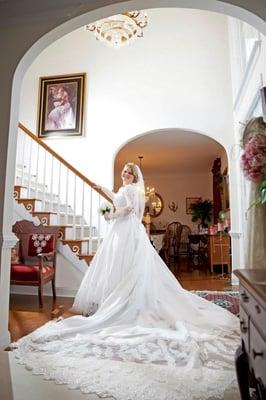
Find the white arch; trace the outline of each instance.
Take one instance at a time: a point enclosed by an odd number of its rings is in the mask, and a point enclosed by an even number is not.
[[[12,204],[10,201],[11,190],[15,169],[16,140],[17,134],[18,115],[20,90],[23,78],[28,68],[39,54],[49,45],[64,35],[90,22],[131,9],[141,9],[171,7],[198,9],[217,12],[238,18],[252,25],[264,34],[266,34],[266,25],[262,18],[238,6],[215,0],[133,0],[131,1],[124,1],[104,7],[98,8],[94,10],[78,16],[66,22],[47,33],[34,43],[22,57],[15,71],[12,88],[8,145],[8,151],[6,165],[6,174],[3,217],[3,235],[4,241],[8,242],[11,229],[12,213]],[[9,272],[0,275],[0,300],[2,307],[2,312],[0,315],[0,325],[4,331],[0,339],[0,347],[5,346],[8,342],[8,330],[7,323],[8,319],[9,277]],[[2,250],[1,265],[1,271],[6,271],[5,266],[9,263],[10,246],[3,246]],[[88,5],[84,4],[82,9],[91,8],[88,1]],[[66,11],[65,19],[69,18]]]
[[[205,136],[222,146],[226,153],[227,159],[229,165],[229,150],[222,141],[213,138],[213,137],[210,133],[201,131],[199,130],[195,131],[194,129],[188,128],[170,127],[172,128],[156,129],[140,133],[132,137],[120,144],[120,145],[116,150],[113,155],[112,164],[112,169],[114,173],[115,162],[116,158],[120,151],[130,143],[144,136],[151,136],[156,133],[160,133],[174,131],[178,133],[179,132],[177,131],[197,134]],[[113,172],[113,176],[114,178],[114,174]]]
[[[213,138],[213,137],[210,133],[192,129],[191,128],[187,128],[171,127],[172,128],[165,127],[167,128],[160,129],[156,129],[140,133],[130,138],[122,143],[121,144],[116,150],[113,157],[113,164],[118,154],[123,148],[124,147],[131,142],[136,140],[144,136],[149,136],[156,133],[162,133],[167,132],[174,131],[178,133],[180,131],[184,132],[197,134],[205,136],[221,145],[224,149],[226,152],[226,148],[223,142]]]

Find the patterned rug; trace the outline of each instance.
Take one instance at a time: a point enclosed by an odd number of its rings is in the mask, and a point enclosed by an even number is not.
[[[222,307],[227,309],[229,311],[238,316],[239,314],[239,292],[237,291],[191,291],[194,293],[201,297],[202,297]]]

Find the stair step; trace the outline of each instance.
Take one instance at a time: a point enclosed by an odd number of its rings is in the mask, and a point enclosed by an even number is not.
[[[52,225],[54,226],[58,226],[59,228],[59,238],[63,240],[64,240],[68,239],[66,237],[66,230],[69,228],[73,228],[73,225]]]
[[[95,254],[80,254],[78,255],[79,259],[83,260],[82,259],[86,261],[88,264],[89,265],[93,258]]]
[[[16,200],[19,204],[23,204],[27,211],[31,212],[40,211],[39,209],[41,208],[41,201],[40,199],[32,198],[17,198]]]
[[[34,211],[30,213],[33,215],[31,216],[38,217],[40,221],[43,225],[54,225],[57,221],[57,213],[49,211]]]
[[[74,253],[78,255],[81,254],[85,254],[91,252],[89,251],[95,252],[97,249],[98,238],[94,237],[92,237],[92,245],[91,243],[92,249],[90,247],[90,238],[74,239],[63,239],[62,242],[64,245],[68,245]]]
[[[13,194],[14,199],[19,199],[21,196],[21,192],[22,190],[26,190],[27,188],[25,186],[19,185],[14,185],[14,189]]]
[[[74,239],[72,240],[62,240],[62,242],[64,245],[68,245],[75,254],[77,255],[81,254],[83,249],[81,248],[83,247],[82,245],[83,241],[81,240]]]

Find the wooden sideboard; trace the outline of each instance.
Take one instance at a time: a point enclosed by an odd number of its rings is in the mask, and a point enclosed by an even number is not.
[[[227,265],[228,271],[226,272],[230,273],[231,271],[230,248],[230,238],[229,234],[221,233],[220,233],[213,235],[208,235],[208,247],[207,251],[208,257],[208,265],[209,263],[211,269],[211,273],[213,273],[213,266],[216,265]]]
[[[240,299],[240,316],[241,344],[236,353],[236,369],[241,397],[242,400],[250,400],[250,387],[255,387],[258,399],[262,400],[266,400],[266,270],[259,270],[245,269],[233,271],[240,281],[239,287]]]

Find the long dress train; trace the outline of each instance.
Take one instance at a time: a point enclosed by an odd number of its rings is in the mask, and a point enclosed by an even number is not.
[[[230,392],[230,400],[237,391],[234,369],[234,354],[239,342],[238,319],[228,311],[183,289],[151,245],[142,223],[137,216],[138,200],[137,186],[133,184],[121,188],[112,198],[116,207],[111,226],[83,280],[74,303],[74,308],[83,314],[62,320],[50,322],[14,344],[16,357],[36,374],[42,374],[48,379],[53,379],[59,383],[66,383],[71,388],[78,388],[87,393],[97,393],[100,397],[111,396],[118,400],[141,400],[159,399],[164,400],[223,399],[226,391]]]

